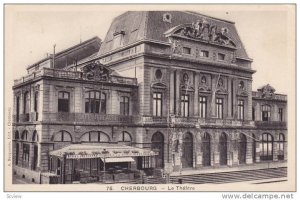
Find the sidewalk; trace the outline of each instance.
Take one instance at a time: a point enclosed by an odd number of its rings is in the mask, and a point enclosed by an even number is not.
[[[179,171],[173,172],[169,175],[172,176],[188,175],[199,174],[206,174],[211,173],[228,172],[237,171],[250,170],[254,170],[270,168],[274,168],[287,167],[287,162],[285,161],[281,161],[279,162],[268,162],[256,163],[248,165],[242,165],[233,167],[227,166],[215,168],[214,167],[210,167],[198,169],[183,169],[181,172],[181,174]]]

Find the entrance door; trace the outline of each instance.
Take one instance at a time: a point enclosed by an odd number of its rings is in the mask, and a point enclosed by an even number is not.
[[[193,141],[192,134],[190,133],[185,133],[183,137],[182,150],[182,168],[188,168],[193,167]]]
[[[202,139],[202,147],[203,157],[202,161],[203,166],[210,166],[211,164],[211,152],[210,147],[211,149],[210,144],[210,135],[207,133],[205,133],[203,138]]]
[[[157,157],[156,155],[155,158],[155,167],[158,168],[163,168],[164,166],[164,138],[162,134],[163,133],[157,132],[152,136],[151,143],[151,150],[158,153]]]
[[[256,141],[254,133],[252,136],[253,137],[252,148],[252,155],[253,163],[256,162]]]
[[[37,166],[38,152],[38,146],[36,145],[34,145],[34,152],[33,156],[34,154],[33,159],[33,168],[32,166],[33,170],[36,170]]]
[[[243,164],[246,163],[246,157],[247,141],[246,136],[243,134],[240,135],[239,147],[239,151],[238,156],[239,160],[239,164]]]
[[[225,133],[222,133],[220,137],[219,145],[220,155],[220,165],[227,165],[227,137]]]

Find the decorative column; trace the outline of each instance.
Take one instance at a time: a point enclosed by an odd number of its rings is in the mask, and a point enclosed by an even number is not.
[[[248,89],[247,87],[248,91],[247,89],[248,96],[247,101],[247,109],[246,111],[245,109],[245,119],[248,120],[252,120],[252,80],[248,80],[250,81],[247,81]],[[247,113],[246,112],[247,111]]]
[[[232,106],[231,104],[232,108],[232,118],[235,119],[237,118],[237,91],[236,87],[237,89],[236,85],[239,83],[237,83],[237,79],[236,78],[232,78],[233,91],[232,89],[231,93],[232,91]]]
[[[253,150],[253,139],[247,136],[246,151],[246,164],[252,164],[253,162],[253,156],[252,158],[253,154],[252,156]],[[253,135],[252,134],[248,132],[247,134],[249,135]]]
[[[285,140],[283,145],[284,149],[283,148],[284,152],[284,160],[287,160],[288,158],[288,151],[287,153],[288,145],[288,134],[287,136],[286,131],[284,134]]]
[[[219,141],[220,133],[215,133],[214,138],[213,144],[212,147],[213,158],[213,162],[211,162],[212,166],[216,166],[216,167],[220,166],[220,156]]]
[[[179,142],[178,153],[179,151],[178,155],[179,167],[180,173],[182,170],[182,150],[183,136],[183,132],[180,131],[178,134],[178,140]]]
[[[33,143],[29,143],[30,148],[29,151],[29,161],[28,165],[29,163],[28,167],[29,169],[33,169],[34,159],[34,144]]]
[[[256,103],[255,106],[255,121],[261,121],[262,120],[261,113],[261,108],[259,103]]]
[[[38,149],[37,162],[37,168],[40,169],[41,157],[41,145],[39,141],[38,145]]]
[[[274,134],[273,135],[274,140],[273,145],[273,161],[278,161],[278,153],[279,145],[277,141],[279,141],[279,134],[277,132]]]
[[[238,155],[239,145],[239,134],[236,132],[235,132],[231,134],[232,138],[231,136],[232,139],[230,140],[230,144],[233,148],[230,149],[233,150],[229,152],[231,153],[232,151],[232,164],[233,166],[237,166],[239,163]]]
[[[227,87],[228,85],[227,89],[228,87],[227,103],[228,107],[227,105],[227,114],[228,118],[232,118],[233,117],[232,112],[232,105],[233,107],[232,102],[232,77],[228,77],[228,82]]]
[[[212,87],[212,91],[211,106],[211,117],[215,118],[216,116],[216,94],[217,84],[217,80],[218,76],[216,75],[212,75],[212,79],[211,81]]]
[[[262,136],[260,133],[258,139],[259,141],[256,142],[256,161],[254,162],[259,163],[260,161],[261,147],[262,146],[260,141],[262,141]]]
[[[194,143],[195,145],[195,154],[196,160],[195,167],[198,169],[202,167],[203,152],[201,150],[202,147],[201,146],[202,142],[201,144],[201,133],[202,132],[198,131],[196,137],[196,142]]]
[[[174,98],[175,100],[174,93],[175,93],[174,90],[175,90],[174,85],[174,70],[170,69],[169,71],[170,75],[170,83],[169,81],[170,87],[169,86],[170,90],[170,99],[169,97],[170,106],[169,110],[170,114],[174,114]]]
[[[176,98],[175,96],[176,100],[176,111],[175,115],[178,115],[180,112],[180,82],[181,82],[180,78],[181,70],[176,70]]]
[[[195,82],[194,87],[195,88],[194,95],[194,116],[199,116],[199,96],[198,92],[199,78],[200,75],[197,71],[195,74],[195,80],[194,78]]]

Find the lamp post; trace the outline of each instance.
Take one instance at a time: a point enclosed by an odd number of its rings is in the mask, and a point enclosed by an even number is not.
[[[103,149],[102,153],[103,155],[103,164],[104,162],[103,171],[103,183],[105,183],[106,179],[106,165],[105,167],[106,163],[105,161],[106,157],[106,154],[109,152],[105,150],[107,149]]]

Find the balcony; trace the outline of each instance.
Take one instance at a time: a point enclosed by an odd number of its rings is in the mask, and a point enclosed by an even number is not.
[[[286,129],[287,127],[287,123],[283,121],[255,121],[255,126],[259,128],[266,129],[271,129],[269,128],[273,129],[271,128],[283,129],[281,128]]]
[[[274,96],[270,99],[272,100],[287,101],[287,95],[278,94],[274,94]],[[252,97],[254,98],[261,99],[264,97],[262,97],[260,92],[252,91]]]
[[[25,76],[19,79],[14,80],[14,85],[16,86],[23,83],[37,79],[41,77],[48,77],[61,78],[77,80],[89,80],[85,77],[83,72],[75,71],[68,71],[56,69],[47,68],[43,68],[43,69],[37,71],[31,74]],[[123,84],[132,85],[136,85],[137,83],[137,79],[135,78],[131,78],[118,76],[112,75],[107,82],[112,83]]]
[[[234,127],[251,127],[255,126],[253,121],[241,121],[229,119],[221,119],[207,118],[205,119],[197,117],[183,117],[177,116],[170,119],[170,125],[171,127],[184,126],[193,127],[210,126],[220,126],[225,127],[223,126]],[[139,123],[141,123],[147,125],[163,125],[168,126],[168,122],[167,117],[159,117],[145,116],[141,116],[140,119]]]
[[[136,117],[134,116],[129,116],[113,114],[103,114],[83,113],[66,113],[61,112],[57,113],[43,113],[43,122],[52,123],[78,123],[78,124],[82,123],[86,125],[92,124],[90,125],[98,124],[105,125],[105,124],[109,125],[114,124],[122,124],[126,125],[127,124],[134,123]]]
[[[29,113],[16,115],[13,115],[13,122],[15,122],[15,123],[17,122],[19,123],[22,122],[20,123],[25,122],[31,122],[38,121],[39,113],[37,112],[33,112]]]

